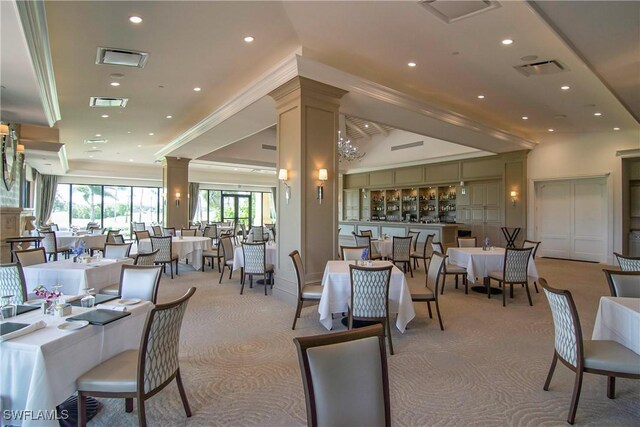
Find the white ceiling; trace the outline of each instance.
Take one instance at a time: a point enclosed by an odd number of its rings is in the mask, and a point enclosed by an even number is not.
[[[631,6],[622,2],[592,2],[587,14],[581,2],[542,2],[547,20],[558,19],[551,27],[528,2],[503,2],[497,9],[447,25],[414,1],[392,2],[118,2],[108,1],[70,2],[48,1],[45,5],[62,119],[58,124],[61,142],[65,143],[72,173],[76,162],[126,162],[154,164],[157,153],[219,108],[296,50],[311,63],[322,64],[409,96],[418,102],[449,110],[483,127],[478,139],[500,131],[531,141],[541,140],[551,127],[558,133],[613,131],[613,127],[638,130],[638,123],[619,100],[629,108],[638,108],[632,96],[639,94],[640,74],[632,72],[638,67],[637,44],[640,23],[628,17]],[[272,99],[264,98],[179,148],[169,150],[172,155],[197,158],[261,132],[276,123]],[[372,117],[377,107],[374,101],[350,92],[344,99],[344,112],[399,129],[443,139],[446,134],[429,125],[423,113],[398,109],[388,116]],[[100,46],[143,50],[151,55],[145,69],[95,65],[96,48]],[[558,59],[571,70],[557,75],[524,77],[513,69],[529,54],[541,60]],[[123,96],[130,99],[126,109],[111,110],[107,119],[100,118],[104,111],[88,108],[89,96]],[[598,33],[609,36],[589,58],[595,73],[582,60],[594,40],[588,34],[596,14]],[[90,154],[82,141],[98,134],[109,140],[100,154]],[[13,104],[26,103],[38,109],[27,90],[6,105],[3,92],[3,121]],[[520,148],[496,141],[489,151],[502,152]],[[109,86],[111,73],[124,73],[120,87]],[[132,14],[142,16],[144,22],[136,26],[127,20]],[[36,121],[26,111],[15,120]],[[3,86],[6,47],[3,28]],[[500,43],[505,37],[515,40],[510,47]],[[559,16],[571,16],[578,22],[569,24]],[[244,35],[256,37],[250,45],[243,41]],[[559,90],[564,83],[572,86],[570,91]],[[418,63],[414,69],[406,66],[410,60]],[[561,38],[553,27],[565,30]],[[225,152],[210,155],[225,159]],[[577,38],[579,42],[567,43],[567,38]]]

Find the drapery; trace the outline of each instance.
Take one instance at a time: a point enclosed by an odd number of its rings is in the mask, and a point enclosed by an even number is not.
[[[188,190],[189,194],[189,216],[191,221],[195,221],[197,211],[199,202],[199,183],[191,182],[190,181]]]
[[[36,183],[37,190],[36,197],[36,224],[40,225],[46,223],[51,215],[55,199],[57,188],[57,183],[58,177],[54,175],[44,175],[37,172]]]
[[[276,222],[277,206],[277,187],[271,187],[272,199],[270,217],[272,218],[272,222],[275,223]]]

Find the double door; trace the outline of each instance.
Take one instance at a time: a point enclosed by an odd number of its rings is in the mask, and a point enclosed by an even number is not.
[[[222,204],[223,222],[230,222],[232,221],[236,224],[244,223],[248,228],[250,223],[251,201],[251,197],[248,195],[223,194],[222,199]]]
[[[496,182],[474,183],[466,186],[464,195],[459,189],[458,194],[457,220],[461,223],[465,224],[467,229],[471,231],[473,236],[478,237],[478,245],[485,238],[489,238],[493,245],[503,245],[501,232],[502,216],[502,197],[501,182],[495,181]]]

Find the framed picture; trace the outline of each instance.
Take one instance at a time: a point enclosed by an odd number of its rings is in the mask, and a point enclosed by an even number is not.
[[[14,125],[9,125],[9,130],[8,134],[2,136],[1,158],[2,164],[2,174],[4,183],[7,191],[10,191],[15,180],[16,172],[16,163],[17,133]]]

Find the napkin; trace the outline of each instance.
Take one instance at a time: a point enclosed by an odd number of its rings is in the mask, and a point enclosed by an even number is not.
[[[105,305],[101,305],[100,309],[109,309],[109,310],[125,312],[127,311],[127,307],[123,306],[117,306]]]
[[[66,303],[72,302],[80,299],[84,297],[84,295],[66,296],[65,294],[64,298]]]
[[[43,328],[47,326],[44,321],[40,320],[40,321],[33,323],[26,327],[16,331],[0,336],[0,342],[5,341],[22,336]]]

